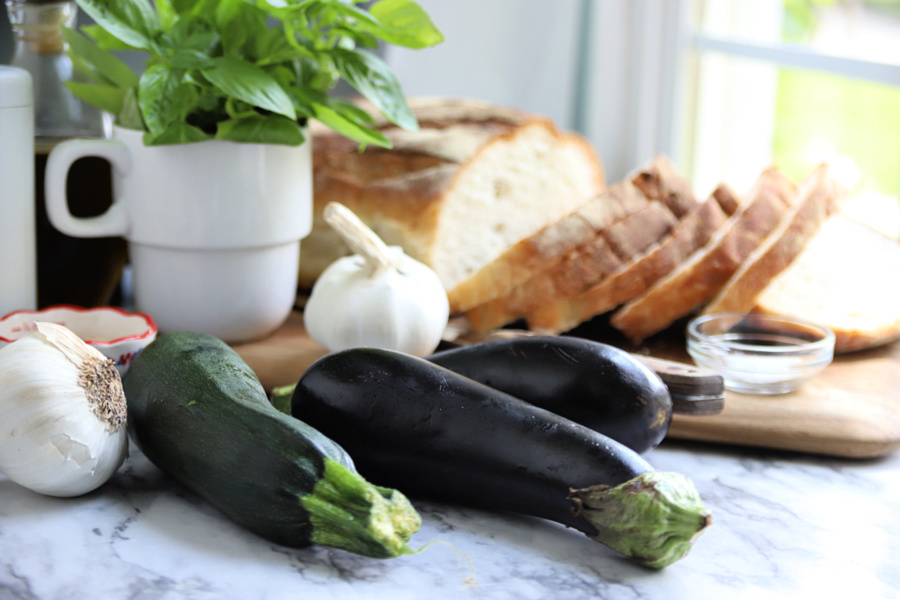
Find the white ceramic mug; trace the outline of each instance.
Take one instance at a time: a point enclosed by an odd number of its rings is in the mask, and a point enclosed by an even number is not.
[[[52,224],[67,235],[85,237],[122,236],[128,240],[136,309],[152,316],[162,331],[189,330],[208,333],[231,343],[247,341],[267,336],[285,321],[295,301],[301,239],[310,232],[312,224],[312,162],[310,141],[298,147],[213,141],[167,146],[143,146],[142,132],[116,127],[111,140],[71,140],[55,146],[48,159],[45,181],[47,211]],[[71,164],[83,156],[105,157],[113,166],[113,204],[103,215],[87,218],[73,217],[68,208],[64,182]]]

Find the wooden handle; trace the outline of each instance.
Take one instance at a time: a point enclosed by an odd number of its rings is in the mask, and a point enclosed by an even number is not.
[[[725,388],[722,376],[712,371],[684,363],[636,354],[631,354],[656,372],[667,386],[673,401],[673,412],[680,414],[697,415],[708,415],[720,413],[724,408]]]

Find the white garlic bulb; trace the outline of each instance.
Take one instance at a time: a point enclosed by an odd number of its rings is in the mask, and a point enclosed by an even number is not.
[[[107,481],[124,461],[127,452],[126,405],[121,381],[113,361],[85,343],[66,327],[50,323],[35,323],[36,330],[0,350],[0,472],[18,484],[42,494],[64,497],[78,496],[95,489]]]
[[[354,214],[340,203],[330,202],[325,209],[325,220],[346,242],[354,254],[334,261],[317,279],[304,310],[305,326],[311,338],[330,351],[359,347],[390,349],[424,357],[436,350],[449,320],[449,304],[446,292],[440,280],[431,268],[407,255],[398,247],[389,247]]]

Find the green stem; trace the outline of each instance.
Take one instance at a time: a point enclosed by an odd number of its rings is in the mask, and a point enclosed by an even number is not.
[[[704,506],[692,482],[681,474],[669,472],[649,472],[615,487],[597,486],[571,491],[569,497],[576,502],[575,514],[585,519],[597,529],[598,533],[593,539],[646,566],[659,569],[670,565],[687,555],[694,541],[712,522],[712,515]]]
[[[313,529],[311,541],[316,544],[343,549],[361,555],[378,558],[388,558],[413,553],[406,542],[419,528],[422,520],[404,495],[397,491],[375,486],[369,483],[358,474],[326,457],[324,475],[312,492],[301,499],[301,503],[309,513]]]

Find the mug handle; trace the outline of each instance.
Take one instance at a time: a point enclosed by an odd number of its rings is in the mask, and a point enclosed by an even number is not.
[[[130,228],[129,218],[123,205],[114,199],[113,203],[103,214],[93,217],[74,217],[69,210],[66,189],[66,182],[69,170],[74,162],[83,157],[91,156],[104,158],[110,162],[118,172],[127,173],[131,166],[131,156],[125,144],[115,139],[79,139],[64,141],[53,148],[48,157],[45,173],[45,200],[48,217],[53,226],[65,234],[76,237],[102,237],[125,236]]]

